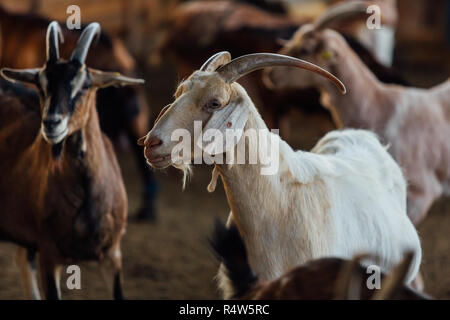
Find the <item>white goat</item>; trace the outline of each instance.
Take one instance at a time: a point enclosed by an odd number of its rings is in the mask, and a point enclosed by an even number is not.
[[[235,82],[240,77],[254,70],[270,66],[295,66],[319,73],[331,80],[345,92],[342,83],[326,71],[304,61],[276,54],[256,54],[243,56],[232,61],[229,52],[222,52],[211,57],[200,70],[195,72],[179,86],[175,94],[176,100],[162,111],[153,129],[138,142],[145,145],[145,155],[149,164],[156,168],[165,168],[172,165],[182,169],[186,168],[173,160],[171,154],[178,143],[170,138],[175,129],[183,128],[194,134],[194,120],[206,122],[203,130],[214,128],[224,132],[226,128],[247,131],[253,128],[263,133],[257,137],[259,145],[279,143],[279,154],[270,154],[271,162],[279,162],[279,171],[273,175],[261,175],[262,164],[215,164],[212,187],[218,174],[222,177],[231,211],[229,222],[237,226],[245,242],[251,267],[262,281],[275,279],[288,269],[312,259],[328,256],[350,258],[358,252],[370,252],[380,257],[380,265],[385,271],[401,261],[404,250],[414,250],[415,258],[407,278],[409,282],[414,279],[421,261],[421,246],[416,230],[406,215],[406,183],[398,166],[372,133],[362,130],[348,130],[331,132],[323,138],[311,152],[295,151],[276,135],[270,133],[260,115],[242,86]],[[249,150],[249,140],[242,138],[234,142],[234,151]],[[222,286],[226,287],[226,274],[221,274]],[[264,150],[259,154],[269,154]],[[225,287],[225,297],[229,296]]]
[[[314,75],[302,74],[291,68],[273,69],[267,73],[270,85],[279,88],[296,88],[317,87],[321,92],[321,101],[323,106],[329,109],[338,128],[348,127],[368,129],[376,132],[383,142],[390,145],[389,151],[403,169],[408,182],[408,214],[416,226],[424,219],[433,202],[443,194],[450,194],[450,79],[438,86],[428,90],[385,84],[379,81],[357,56],[339,33],[316,25],[304,25],[283,48],[281,53],[310,61],[330,70],[346,83],[348,94],[344,96],[337,94],[332,86]],[[337,19],[336,15],[328,19]]]

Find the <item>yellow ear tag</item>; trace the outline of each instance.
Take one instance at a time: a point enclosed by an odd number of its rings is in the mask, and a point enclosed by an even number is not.
[[[322,52],[322,58],[325,60],[330,60],[333,56],[332,52],[328,50],[326,50]]]

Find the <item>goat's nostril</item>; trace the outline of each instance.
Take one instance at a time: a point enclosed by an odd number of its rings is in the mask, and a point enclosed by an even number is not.
[[[61,120],[57,119],[44,119],[43,122],[46,129],[51,130],[57,127],[61,122]]]
[[[162,140],[156,137],[151,137],[153,138],[150,138],[147,144],[147,148],[154,148],[158,146],[162,145]]]

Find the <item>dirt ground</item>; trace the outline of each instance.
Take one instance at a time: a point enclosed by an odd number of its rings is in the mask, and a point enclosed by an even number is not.
[[[214,279],[218,265],[206,241],[212,229],[214,218],[219,216],[224,222],[229,210],[221,183],[215,192],[210,194],[206,191],[211,169],[205,166],[195,166],[194,175],[184,192],[181,189],[181,174],[174,169],[156,173],[162,187],[158,204],[158,220],[156,224],[144,223],[136,223],[133,219],[140,200],[139,196],[140,182],[133,160],[127,152],[121,152],[119,156],[129,196],[130,211],[129,224],[123,242],[124,275],[125,279],[124,289],[125,297],[129,299],[214,299],[219,298]],[[450,299],[450,241],[448,233],[450,226],[450,199],[442,199],[434,205],[425,221],[419,228],[424,254],[422,270],[426,286],[426,292],[439,299]],[[23,295],[18,271],[13,261],[15,247],[10,244],[0,243],[0,299],[22,299]],[[63,290],[63,299],[109,299],[112,293],[107,288],[95,263],[85,263],[81,265],[82,275],[82,290]],[[292,121],[296,128],[302,128],[290,141],[292,145],[308,149],[328,129],[327,125],[318,125],[319,119],[294,114]],[[67,275],[63,274],[62,283],[64,289]]]

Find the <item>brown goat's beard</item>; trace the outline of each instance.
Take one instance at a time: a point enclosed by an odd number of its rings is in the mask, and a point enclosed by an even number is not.
[[[50,162],[51,170],[52,174],[62,170],[62,166],[63,162],[61,161],[63,152],[65,138],[64,140],[57,144],[51,146],[51,151],[52,161]]]
[[[64,144],[65,139],[60,142],[54,145],[52,145],[51,150],[53,159],[57,162],[59,162],[62,156],[62,152],[64,147],[63,143]]]

